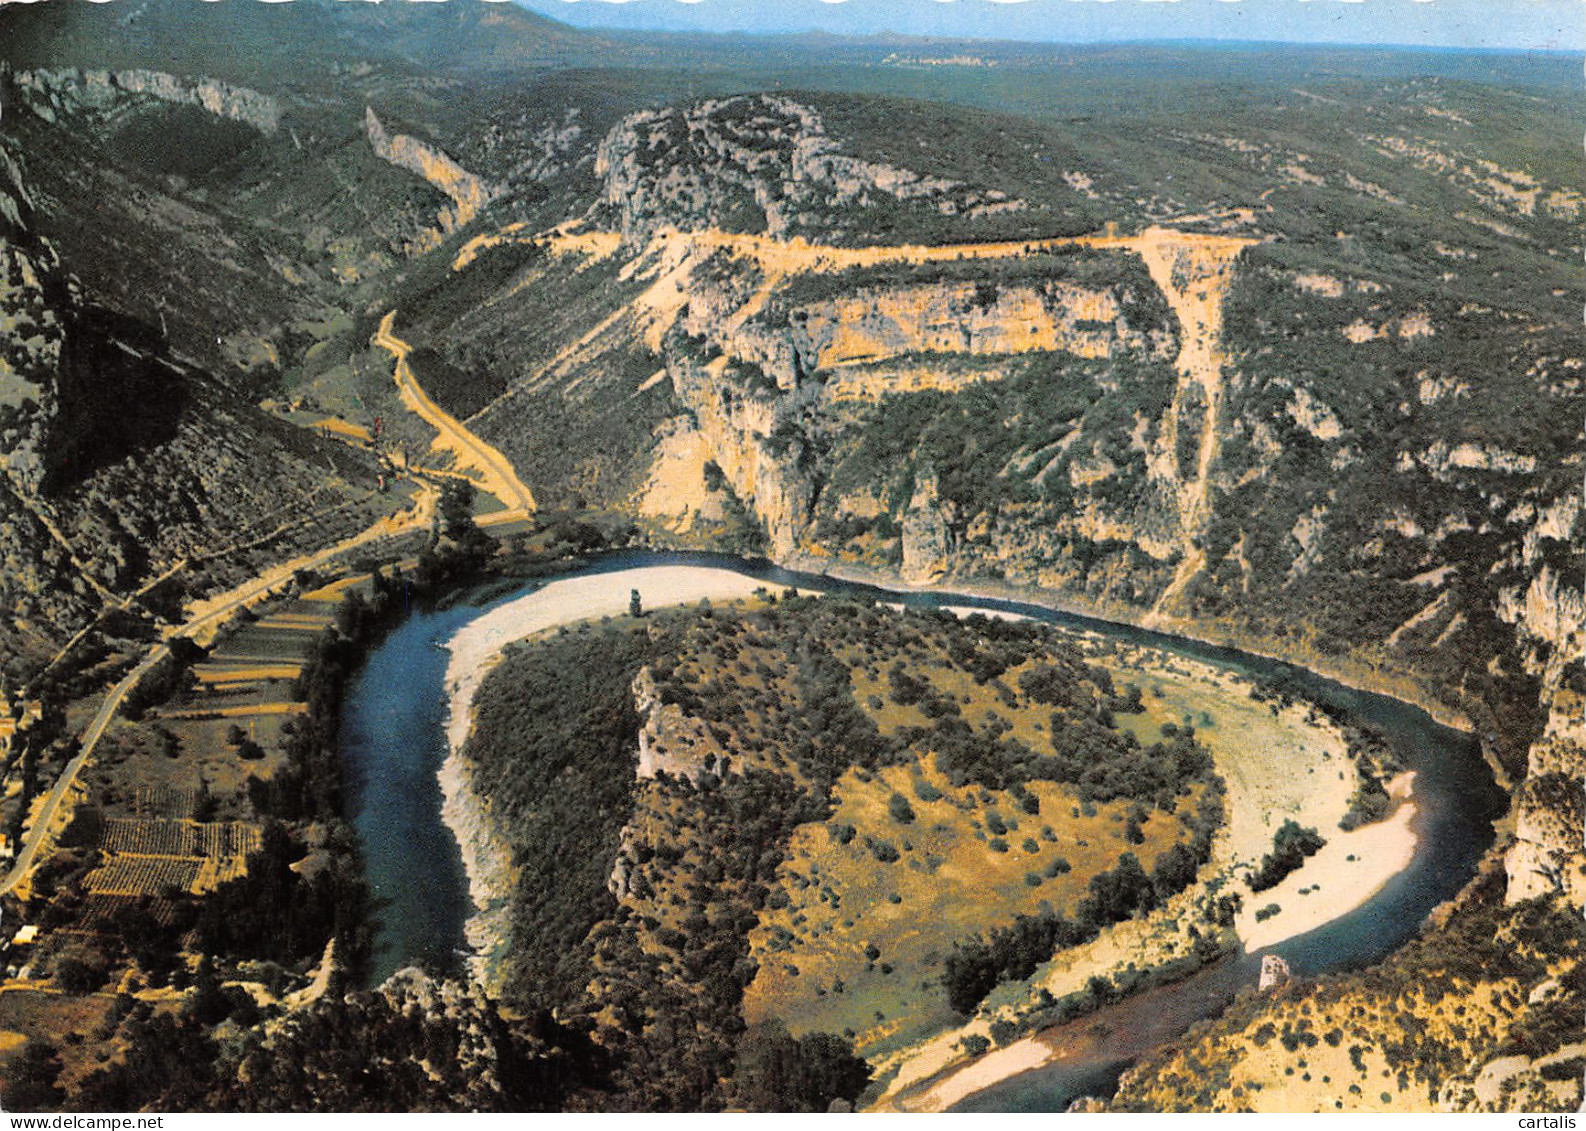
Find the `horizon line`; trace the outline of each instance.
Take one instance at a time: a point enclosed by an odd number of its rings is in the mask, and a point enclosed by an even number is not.
[[[763,41],[820,37],[857,46],[882,44],[889,38],[915,41],[922,44],[979,44],[1026,47],[1038,49],[1104,47],[1184,47],[1222,49],[1245,49],[1292,48],[1308,50],[1343,50],[1495,55],[1544,55],[1564,57],[1586,57],[1586,48],[1458,45],[1389,41],[1350,41],[1222,38],[1201,37],[1039,40],[967,35],[937,36],[887,30],[859,34],[836,32],[817,27],[794,30],[759,31],[747,29],[724,30],[590,25],[572,24],[546,17],[571,29],[613,36],[668,36],[719,39],[743,38]],[[530,7],[525,0],[511,0],[528,11],[545,16],[539,9]]]
[[[933,34],[883,27],[872,30],[834,30],[815,21],[801,28],[778,28],[682,26],[667,22],[681,14],[663,0],[651,3],[632,3],[627,0],[509,0],[516,7],[575,30],[615,35],[695,36],[716,39],[737,38],[760,41],[815,36],[857,45],[893,37],[924,42],[1001,44],[1033,47],[1130,46],[1169,45],[1189,47],[1281,47],[1420,51],[1436,53],[1578,57],[1586,53],[1586,37],[1576,31],[1574,43],[1555,46],[1556,38],[1542,44],[1508,43],[1499,44],[1434,42],[1411,40],[1367,40],[1299,38],[1251,36],[1134,34],[1039,38],[974,31]],[[673,0],[678,9],[695,9],[700,0]],[[823,4],[844,8],[848,4],[822,0]],[[583,14],[604,12],[610,15],[585,18]]]

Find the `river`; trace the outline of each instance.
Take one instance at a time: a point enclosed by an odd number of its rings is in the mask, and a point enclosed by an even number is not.
[[[1392,698],[1356,690],[1287,664],[1230,649],[1016,601],[945,592],[897,592],[722,555],[621,551],[559,576],[580,576],[666,565],[708,566],[733,570],[773,585],[877,598],[921,608],[951,605],[1014,613],[1201,660],[1260,679],[1284,678],[1299,696],[1338,710],[1382,733],[1406,768],[1416,771],[1416,849],[1410,864],[1364,905],[1325,926],[1272,947],[1298,976],[1345,969],[1377,960],[1411,937],[1432,908],[1459,890],[1494,837],[1492,823],[1506,804],[1473,738],[1435,722],[1425,711]],[[547,577],[502,594],[500,586],[463,594],[450,608],[416,611],[379,642],[349,689],[342,721],[342,754],[347,775],[348,816],[362,841],[368,879],[376,898],[376,950],[370,977],[375,984],[404,965],[454,965],[470,908],[458,846],[442,819],[437,772],[446,755],[443,679],[449,657],[444,644],[471,619],[556,579]],[[1252,984],[1260,955],[1240,955],[1177,983],[1134,998],[1048,1035],[1066,1051],[1062,1061],[1002,1082],[967,1099],[954,1110],[1062,1111],[1077,1095],[1109,1093],[1122,1069],[1144,1051],[1176,1036],[1196,1020],[1219,1012],[1241,986]]]

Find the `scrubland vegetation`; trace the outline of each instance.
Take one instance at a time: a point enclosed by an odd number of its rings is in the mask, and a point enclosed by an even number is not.
[[[1444,1100],[1461,1106],[1476,1098],[1475,1073],[1498,1057],[1522,1056],[1510,1076],[1496,1078],[1482,1100],[1501,1109],[1515,1103],[1536,1111],[1574,1111],[1580,1100],[1580,1073],[1553,1071],[1551,1053],[1577,1035],[1582,995],[1580,949],[1585,940],[1577,917],[1532,903],[1505,907],[1489,886],[1484,901],[1441,923],[1380,964],[1363,971],[1294,982],[1271,994],[1244,993],[1222,1016],[1196,1024],[1180,1042],[1150,1055],[1126,1074],[1113,1106],[1121,1110],[1373,1111],[1382,1109],[1432,1111]]]
[[[509,1001],[585,1016],[637,1107],[777,1106],[744,1082],[776,1024],[783,1056],[812,1056],[812,1040],[865,1049],[922,1035],[974,1006],[987,989],[1191,883],[1221,814],[1209,759],[1186,730],[1144,749],[1109,722],[1136,702],[1050,630],[1027,624],[891,611],[848,601],[767,595],[757,604],[654,613],[562,631],[517,647],[482,685],[468,756],[492,799],[493,825],[512,847],[516,866],[509,944],[493,972]]]

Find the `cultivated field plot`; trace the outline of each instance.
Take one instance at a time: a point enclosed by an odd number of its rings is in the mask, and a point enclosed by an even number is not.
[[[199,800],[198,790],[188,788],[175,788],[167,786],[139,786],[134,797],[134,807],[139,816],[150,818],[160,817],[190,820],[196,812]]]
[[[273,601],[256,611],[256,618],[229,629],[216,643],[207,663],[253,662],[258,663],[294,663],[300,661],[316,636],[332,623],[340,600],[339,582],[314,591],[314,597]]]
[[[259,846],[259,832],[256,826],[238,822],[207,822],[114,818],[106,821],[101,842],[102,850],[110,853],[143,855],[215,857],[233,855],[245,855]]]
[[[212,660],[230,656],[249,658],[258,657],[268,662],[286,663],[301,660],[315,633],[330,623],[329,617],[322,615],[318,622],[318,628],[313,630],[284,627],[262,627],[263,622],[257,622],[240,628],[224,637],[217,645]],[[319,605],[322,614],[328,612],[325,605]]]
[[[304,593],[297,604],[301,607],[303,604],[339,606],[350,590],[357,589],[367,595],[370,574],[358,573],[344,577],[313,590]]]
[[[200,686],[233,687],[237,685],[277,680],[295,680],[301,672],[302,664],[300,660],[286,661],[245,657],[237,657],[196,665],[193,670]]]
[[[101,839],[101,849],[107,853],[170,856],[194,856],[203,855],[198,850],[200,824],[187,821],[124,819],[109,819],[105,823]]]
[[[107,736],[113,741],[86,774],[108,817],[226,820],[245,819],[248,815],[245,793],[250,779],[272,777],[286,756],[280,751],[282,727],[295,719],[294,713],[222,713],[202,695],[187,695],[138,723],[118,718]],[[237,731],[261,750],[243,752],[235,740]]]
[[[112,858],[89,874],[85,885],[90,894],[135,896],[142,895],[159,895],[171,890],[192,891],[203,862],[200,858],[126,855]]]
[[[261,837],[259,826],[240,822],[198,822],[187,820],[116,818],[107,820],[101,836],[101,850],[107,855],[104,863],[87,876],[86,889],[93,895],[128,896],[160,896],[173,888],[197,895],[244,873],[248,856],[260,847]]]
[[[174,920],[178,904],[170,899],[146,896],[104,895],[88,895],[84,901],[81,923],[83,931],[95,933],[116,933],[123,916],[133,914],[143,921],[150,922],[162,928],[169,927]]]

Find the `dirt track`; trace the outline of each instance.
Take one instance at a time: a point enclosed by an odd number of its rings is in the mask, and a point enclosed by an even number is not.
[[[394,376],[403,404],[438,432],[434,447],[451,453],[459,466],[471,472],[482,488],[500,499],[509,511],[532,512],[537,506],[530,489],[519,480],[510,463],[502,453],[476,436],[431,399],[417,380],[407,359],[412,347],[394,335],[393,328],[395,314],[393,310],[384,317],[373,339],[374,344],[388,351],[395,360]]]

